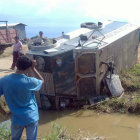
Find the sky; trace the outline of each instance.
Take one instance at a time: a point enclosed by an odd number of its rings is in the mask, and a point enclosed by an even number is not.
[[[140,1],[138,0],[87,0],[0,0],[0,16],[4,18],[0,20],[10,20],[14,19],[21,20],[27,20],[27,21],[39,19],[46,19],[44,20],[50,19],[54,20],[55,19],[64,19],[68,20],[68,19],[85,18],[89,17],[91,18],[104,20],[108,19],[113,20],[126,20],[130,22],[139,23],[140,23],[140,17],[139,19],[140,9]]]
[[[47,25],[52,27],[57,25],[58,26],[62,24],[65,26],[73,26],[76,24],[81,24],[81,22],[87,22],[92,21],[92,22],[108,20],[127,21],[135,24],[140,25],[140,0],[0,0],[0,20],[6,20],[10,23],[12,23],[21,22],[26,24],[29,26],[34,26],[36,27],[40,25],[42,26],[46,26]]]

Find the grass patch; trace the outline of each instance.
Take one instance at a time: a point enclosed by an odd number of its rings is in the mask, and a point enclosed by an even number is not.
[[[140,64],[136,64],[133,68],[129,70],[125,70],[125,71],[121,73],[120,77],[122,84],[123,87],[125,91],[125,95],[121,98],[113,98],[109,100],[100,102],[95,105],[91,106],[88,107],[91,109],[93,109],[99,112],[105,112],[109,113],[113,112],[128,113],[133,113],[140,114]]]
[[[53,122],[52,127],[48,135],[44,138],[41,140],[66,140],[67,136],[66,137],[66,132],[64,128],[62,128],[62,126],[55,123],[54,124]]]
[[[130,93],[135,92],[139,90],[140,90],[140,64],[139,63],[135,65],[132,69],[128,70],[126,70],[123,72],[122,73],[120,76],[121,82],[122,82],[122,86],[123,86],[126,92],[126,93]]]
[[[11,133],[10,128],[7,127],[8,124],[7,123],[3,124],[1,122],[0,127],[0,140],[10,140]]]
[[[127,102],[125,98],[120,99],[114,98],[111,99],[107,101],[102,101],[92,106],[89,106],[89,109],[93,109],[97,111],[98,112],[102,112],[109,113],[116,112],[125,113],[126,111],[127,106]]]
[[[71,134],[71,133],[67,131],[67,129],[58,124],[54,123],[53,123],[49,134],[44,138],[41,140],[107,140],[106,138],[97,136],[93,135],[95,136],[92,136],[88,133],[83,132],[80,130],[74,134]]]

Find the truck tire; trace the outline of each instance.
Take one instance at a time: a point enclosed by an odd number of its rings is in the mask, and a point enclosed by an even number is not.
[[[86,28],[93,29],[98,28],[98,25],[96,23],[92,22],[86,22],[81,24],[81,28]]]

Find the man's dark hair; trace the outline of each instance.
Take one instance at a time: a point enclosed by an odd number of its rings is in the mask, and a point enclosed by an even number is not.
[[[26,56],[20,56],[17,61],[16,65],[18,70],[22,70],[23,71],[27,69],[32,66],[32,61]]]
[[[40,30],[39,34],[43,34],[42,30],[41,32]]]
[[[15,36],[15,39],[19,39],[19,37],[17,36]]]

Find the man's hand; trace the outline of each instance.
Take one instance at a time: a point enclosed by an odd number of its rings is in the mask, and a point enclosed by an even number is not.
[[[36,65],[36,60],[33,60],[32,63],[32,67],[31,67],[36,77],[40,79],[40,81],[41,79],[43,84],[44,82],[44,78],[43,78],[35,67]]]
[[[32,60],[32,69],[34,69],[36,65],[36,60]]]

